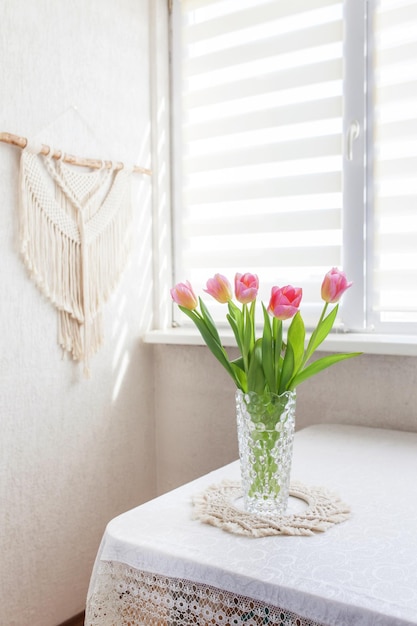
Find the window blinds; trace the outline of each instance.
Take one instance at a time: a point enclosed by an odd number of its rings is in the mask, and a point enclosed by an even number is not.
[[[371,296],[372,318],[377,328],[400,322],[403,327],[417,322],[417,62],[417,3],[413,0],[382,0],[375,4],[373,24],[374,48],[373,75],[373,175],[370,180],[373,200],[373,216],[371,220],[374,237],[370,258]]]
[[[181,0],[180,9],[181,56],[175,62],[181,73],[175,87],[179,89],[180,132],[177,137],[176,158],[181,154],[179,185],[175,193],[176,211],[182,213],[175,239],[175,282],[189,280],[200,296],[208,278],[218,271],[233,281],[235,272],[259,274],[261,299],[268,302],[272,285],[283,286],[289,284],[303,288],[303,316],[306,322],[316,323],[321,308],[320,287],[323,276],[333,266],[341,267],[342,153],[342,107],[343,49],[342,0],[292,0],[288,2],[271,0]],[[209,298],[211,312],[217,321],[224,319],[225,308]]]

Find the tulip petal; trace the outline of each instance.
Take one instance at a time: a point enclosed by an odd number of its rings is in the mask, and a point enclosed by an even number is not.
[[[232,298],[232,291],[231,286],[227,278],[220,274],[215,274],[215,276],[207,281],[206,288],[204,291],[221,303],[225,303],[229,302]]]

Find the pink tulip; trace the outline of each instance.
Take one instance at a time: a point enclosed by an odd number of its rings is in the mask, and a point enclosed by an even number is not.
[[[236,272],[235,279],[235,294],[236,298],[240,303],[245,304],[252,302],[256,299],[259,287],[259,281],[257,276],[249,273],[241,274]]]
[[[231,286],[227,278],[220,274],[215,274],[215,276],[207,281],[206,287],[208,287],[204,291],[221,303],[226,303],[232,299],[232,291]]]
[[[294,316],[298,311],[302,296],[302,288],[295,288],[290,285],[281,288],[277,287],[272,287],[270,302],[267,311],[280,320],[285,320]]]
[[[184,282],[186,283],[179,283],[173,288],[170,291],[172,299],[179,305],[185,308],[190,310],[194,310],[198,305],[198,301],[196,296],[189,281]]]
[[[335,303],[339,301],[342,295],[353,283],[348,281],[344,273],[336,268],[332,268],[325,276],[321,288],[321,296],[324,301],[328,303]]]

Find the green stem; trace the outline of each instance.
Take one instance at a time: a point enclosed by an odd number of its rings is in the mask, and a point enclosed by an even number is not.
[[[311,336],[306,350],[304,356],[302,363],[299,369],[300,372],[303,369],[307,362],[311,357],[314,352],[314,341],[317,335],[320,328],[322,322],[325,317],[329,302],[325,302],[325,303],[320,316],[319,321]]]
[[[259,494],[267,494],[271,497],[277,497],[280,490],[280,486],[276,478],[277,465],[272,455],[272,450],[276,444],[279,437],[279,432],[265,432],[258,436],[257,443],[254,441],[253,453],[254,453],[253,471],[255,476],[252,482],[248,493],[250,497],[255,497]]]

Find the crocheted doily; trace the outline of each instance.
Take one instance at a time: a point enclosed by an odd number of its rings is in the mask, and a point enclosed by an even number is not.
[[[224,481],[220,484],[213,485],[193,498],[194,509],[193,518],[220,528],[233,534],[257,537],[262,537],[274,535],[312,535],[319,532],[324,532],[330,527],[349,518],[350,514],[350,508],[340,500],[338,496],[321,487],[306,486],[298,482],[293,482],[290,487],[290,498],[297,498],[307,503],[307,507],[301,511],[273,517],[263,517],[249,513],[243,510],[236,503],[242,496],[241,486],[239,482]]]

